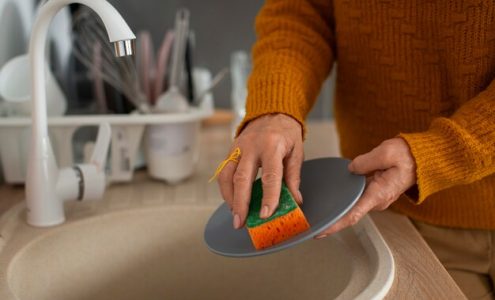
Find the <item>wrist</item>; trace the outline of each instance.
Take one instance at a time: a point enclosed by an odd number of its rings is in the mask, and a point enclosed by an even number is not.
[[[302,123],[296,118],[288,114],[282,113],[265,113],[267,114],[262,114],[251,119],[245,118],[238,127],[236,137],[238,136],[245,130],[249,127],[253,126],[253,124],[260,124],[257,122],[268,124],[276,124],[279,126],[287,128],[292,128],[296,130],[300,131],[301,140],[303,139],[305,131],[305,127],[303,123]]]

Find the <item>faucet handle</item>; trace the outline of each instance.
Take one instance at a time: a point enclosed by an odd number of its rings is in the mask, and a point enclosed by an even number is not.
[[[99,127],[98,133],[96,141],[94,148],[93,153],[90,159],[90,164],[94,165],[101,171],[105,170],[106,161],[111,138],[111,126],[107,123],[102,123]]]
[[[102,123],[99,128],[97,139],[94,148],[93,153],[90,159],[90,163],[78,165],[76,167],[79,171],[81,175],[81,179],[79,186],[80,190],[78,199],[83,200],[100,200],[104,193],[107,184],[105,170],[106,160],[111,137],[111,126],[107,123]]]

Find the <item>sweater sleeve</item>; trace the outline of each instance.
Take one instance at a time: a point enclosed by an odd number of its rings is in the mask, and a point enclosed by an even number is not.
[[[248,94],[246,106],[246,115],[238,128],[238,134],[248,122],[262,115],[273,113],[284,113],[296,119],[304,127],[304,120],[314,103],[323,82],[329,74],[334,57],[333,2],[329,0],[267,0],[256,19],[256,30],[258,39],[253,48],[253,70],[248,82]]]
[[[431,194],[457,185],[468,184],[495,173],[495,79],[487,89],[465,103],[449,118],[435,118],[427,131],[416,133],[401,133],[400,136],[406,140],[416,161],[417,183],[418,192],[415,201],[418,205],[426,199]]]

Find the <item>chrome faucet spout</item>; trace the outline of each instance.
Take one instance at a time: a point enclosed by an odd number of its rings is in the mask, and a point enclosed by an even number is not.
[[[135,52],[135,40],[133,39],[131,40],[125,40],[113,42],[115,54],[116,57],[121,57],[133,55]]]

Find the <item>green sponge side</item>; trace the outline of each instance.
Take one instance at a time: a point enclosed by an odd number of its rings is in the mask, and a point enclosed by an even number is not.
[[[250,203],[249,210],[246,222],[246,226],[252,228],[261,225],[286,214],[298,207],[298,206],[288,189],[285,183],[282,181],[281,195],[280,193],[279,205],[273,215],[266,219],[261,219],[259,216],[261,208],[263,193],[261,179],[257,179],[253,184],[251,195],[251,199]]]

